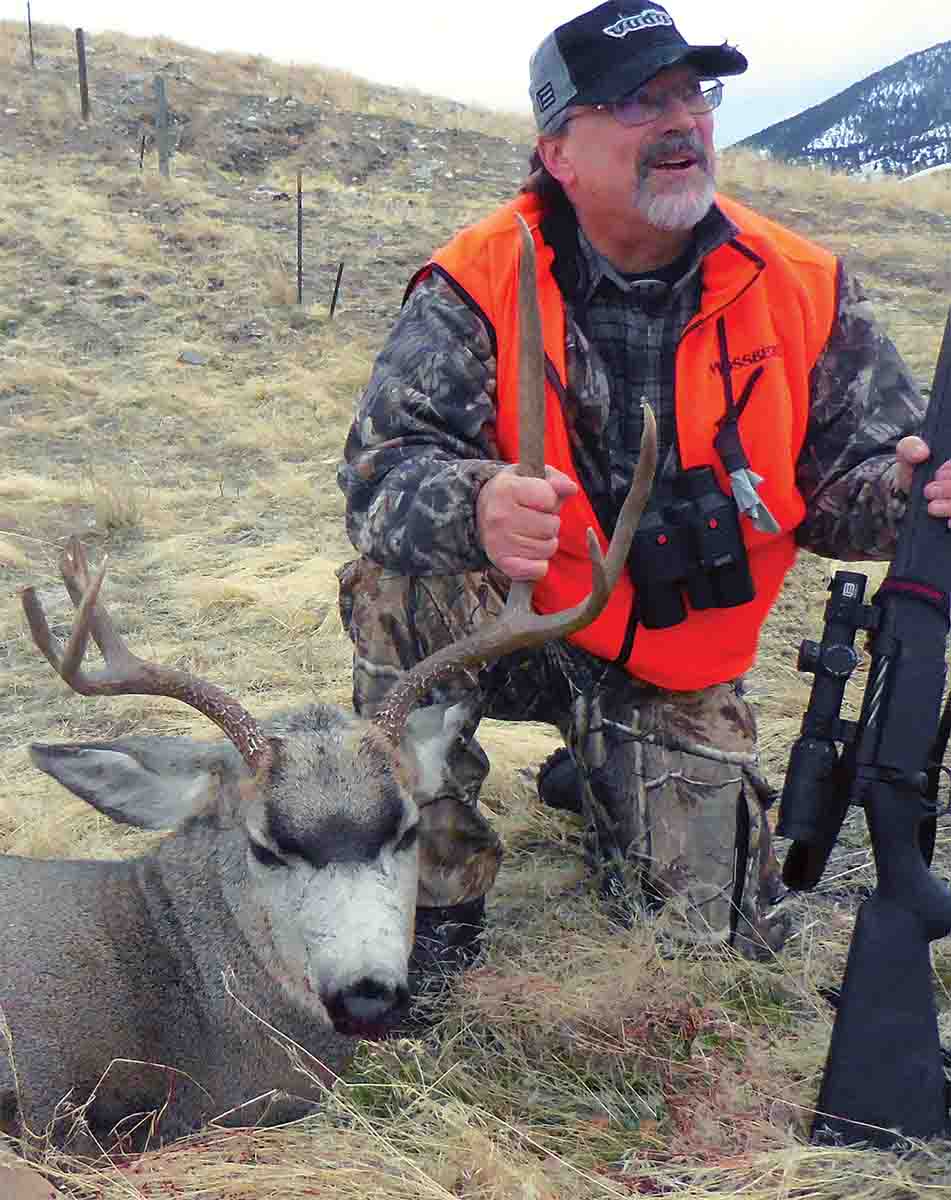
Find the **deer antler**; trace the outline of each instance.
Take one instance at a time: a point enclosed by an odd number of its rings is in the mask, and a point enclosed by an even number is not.
[[[457,671],[500,657],[516,649],[534,647],[550,640],[565,637],[593,621],[604,608],[625,564],[635,532],[651,492],[657,457],[656,426],[652,410],[644,403],[644,425],[636,472],[619,516],[606,556],[602,553],[596,533],[589,527],[586,538],[592,566],[592,590],[587,598],[571,609],[542,615],[531,610],[532,582],[513,581],[502,615],[465,638],[439,650],[403,674],[386,697],[385,703],[372,720],[393,740],[398,741],[410,711],[434,684]],[[519,318],[520,340],[519,387],[519,473],[544,477],[544,351],[536,288],[534,243],[529,229],[518,213],[522,245],[519,269]]]
[[[219,726],[239,750],[252,771],[267,773],[274,750],[252,716],[217,686],[178,669],[151,664],[131,653],[98,598],[106,569],[105,561],[91,579],[85,551],[77,536],[71,536],[62,554],[60,568],[64,583],[77,612],[66,646],[50,630],[45,613],[33,587],[22,588],[21,600],[34,642],[56,671],[73,690],[82,695],[158,695],[180,700],[202,713]],[[81,669],[90,634],[101,651],[106,667],[98,672]]]

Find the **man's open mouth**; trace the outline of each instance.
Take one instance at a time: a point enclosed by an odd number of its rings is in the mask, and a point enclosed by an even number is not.
[[[699,164],[697,158],[678,158],[657,162],[652,165],[653,169],[659,170],[678,171],[686,170]]]

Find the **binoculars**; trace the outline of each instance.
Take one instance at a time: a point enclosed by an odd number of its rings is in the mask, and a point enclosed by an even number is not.
[[[747,603],[754,598],[754,587],[739,524],[739,515],[733,498],[723,493],[709,465],[681,471],[673,482],[673,499],[643,515],[629,555],[629,572],[638,591],[638,621],[647,628],[666,628],[680,623],[687,617],[686,597],[693,609],[727,608]]]

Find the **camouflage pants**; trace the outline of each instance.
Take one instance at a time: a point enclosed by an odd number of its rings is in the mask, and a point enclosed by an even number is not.
[[[492,883],[500,854],[497,837],[479,813],[476,800],[490,764],[474,735],[481,718],[540,721],[558,726],[581,776],[589,862],[605,893],[619,909],[633,904],[675,942],[692,946],[730,943],[749,956],[768,956],[784,939],[783,922],[768,919],[770,904],[781,891],[764,806],[770,793],[757,770],[755,720],[738,681],[689,692],[666,691],[643,682],[563,641],[511,655],[474,674],[460,673],[432,690],[435,703],[464,702],[470,715],[449,758],[443,804],[440,797],[421,811],[420,905],[452,905],[482,894]],[[401,576],[360,558],[339,569],[341,617],[354,643],[354,708],[371,717],[401,671],[500,612],[508,581],[493,571],[453,576]],[[470,857],[484,865],[467,873],[462,860]]]

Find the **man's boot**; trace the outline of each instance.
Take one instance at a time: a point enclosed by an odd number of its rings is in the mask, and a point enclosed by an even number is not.
[[[485,927],[485,895],[456,905],[437,907],[418,906],[416,912],[415,939],[409,962],[409,980],[410,1004],[407,1012],[392,1031],[394,1036],[414,1036],[422,1033],[438,1019],[440,1003],[448,996],[450,981],[476,962],[482,951],[482,937]]]
[[[562,746],[550,754],[539,768],[536,781],[539,798],[542,803],[550,807],[578,815],[582,815],[582,797],[581,784],[577,768],[567,748]]]
[[[482,937],[485,926],[485,895],[455,905],[440,907],[417,907],[414,944],[409,963],[409,983],[411,994],[424,992],[462,972],[475,962],[482,950]]]

